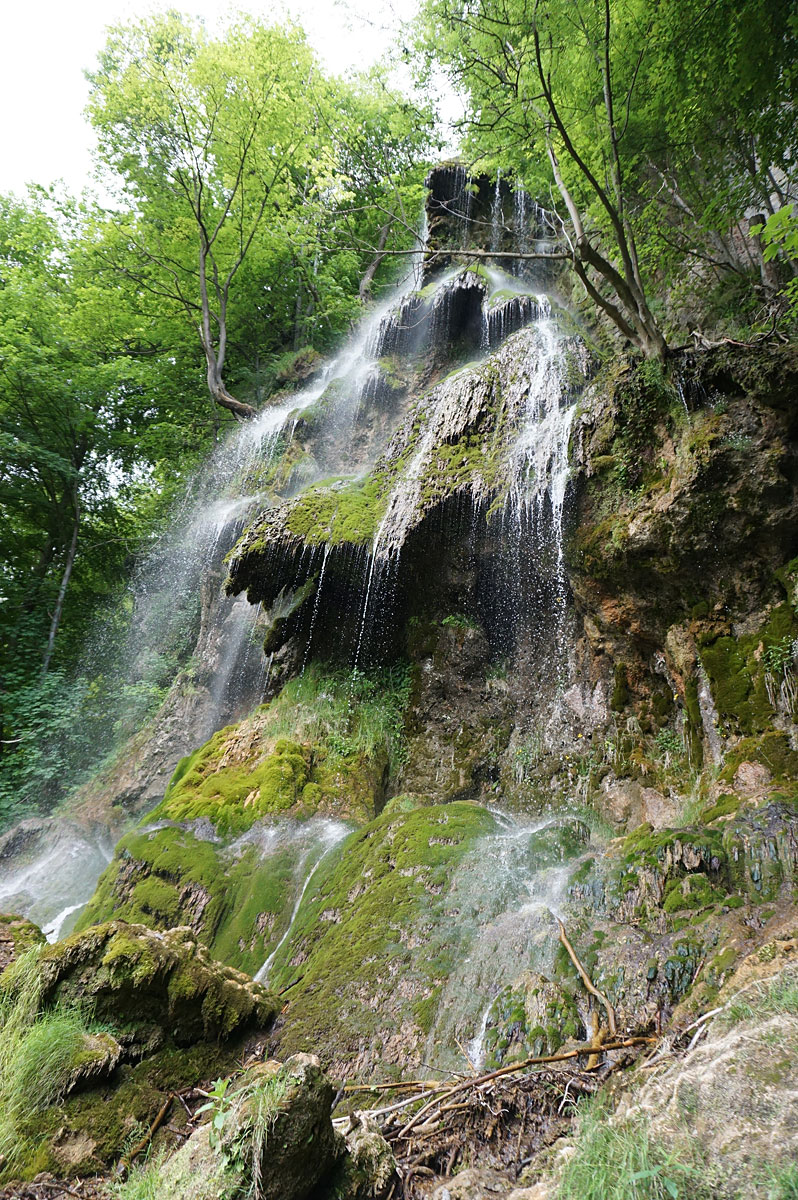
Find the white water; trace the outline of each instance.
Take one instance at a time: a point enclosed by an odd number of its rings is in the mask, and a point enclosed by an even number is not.
[[[324,859],[334,847],[349,834],[350,828],[341,822],[326,820],[309,822],[306,826],[297,826],[293,835],[300,845],[310,837],[312,841],[302,853],[297,868],[296,875],[303,880],[297,893],[289,921],[280,939],[254,977],[257,982],[266,983],[275,958],[291,934],[304,897],[312,880]]]
[[[18,913],[40,925],[48,939],[54,941],[71,927],[76,916],[93,894],[97,879],[110,861],[113,853],[113,843],[106,831],[85,829],[72,822],[54,819],[42,824],[42,831],[27,854],[24,849],[12,861],[13,865],[5,863],[0,882],[0,911]]]
[[[545,971],[550,966],[559,941],[555,915],[562,911],[572,867],[559,861],[553,863],[545,834],[554,832],[565,818],[547,818],[532,822],[515,822],[505,817],[495,833],[485,837],[454,874],[447,905],[457,929],[457,941],[465,951],[443,986],[435,1020],[427,1042],[425,1062],[452,1065],[462,1054],[457,1045],[463,1046],[471,1063],[479,1070],[484,1064],[484,1046],[492,1005],[500,991],[527,970]],[[462,937],[469,920],[473,923],[470,940]]]

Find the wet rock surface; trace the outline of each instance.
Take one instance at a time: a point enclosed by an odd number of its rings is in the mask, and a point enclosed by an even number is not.
[[[266,1027],[276,1014],[278,1003],[273,995],[241,973],[212,960],[205,948],[197,943],[189,929],[177,927],[162,934],[143,926],[114,921],[77,934],[43,951],[39,957],[42,1003],[87,1004],[98,1018],[132,1030],[127,1040],[131,1049],[143,1045],[157,1046],[167,1038],[182,1046],[201,1040],[223,1040],[249,1027]]]

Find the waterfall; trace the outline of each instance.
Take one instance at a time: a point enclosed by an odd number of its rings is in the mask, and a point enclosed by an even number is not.
[[[319,820],[293,826],[286,831],[281,831],[281,838],[299,846],[301,851],[294,878],[301,880],[288,922],[282,935],[254,977],[257,982],[266,983],[273,963],[277,955],[289,938],[305,895],[323,860],[351,831],[344,823],[327,820]]]
[[[574,863],[568,861],[572,847],[560,844],[561,835],[578,826],[574,819],[564,815],[527,822],[503,821],[459,866],[452,881],[446,907],[457,927],[457,938],[463,952],[444,985],[427,1042],[424,1060],[442,1068],[463,1069],[463,1046],[472,1065],[479,1070],[485,1063],[485,1041],[493,1004],[499,992],[530,970],[542,973],[551,970],[558,943],[557,917],[562,912]],[[582,830],[579,837],[586,841],[588,831]]]

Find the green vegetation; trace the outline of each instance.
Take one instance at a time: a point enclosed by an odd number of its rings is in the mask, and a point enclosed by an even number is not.
[[[795,970],[785,969],[770,980],[752,982],[726,1004],[718,1020],[730,1025],[743,1021],[781,1014],[798,1015],[798,974]]]
[[[697,1149],[690,1157],[665,1148],[652,1139],[645,1117],[611,1121],[605,1102],[599,1099],[580,1104],[573,1156],[567,1159],[556,1195],[559,1200],[687,1200],[713,1200],[718,1195],[717,1182],[708,1170],[701,1165]]]
[[[312,1045],[334,1046],[336,1057],[343,1059],[365,1044],[379,1045],[406,1021],[408,1036],[420,1037],[432,1019],[424,1004],[446,978],[474,932],[455,901],[446,900],[454,869],[483,836],[495,828],[493,816],[477,805],[454,803],[387,812],[353,834],[324,860],[298,912],[290,945],[276,955],[271,976],[277,987],[292,984],[291,1018],[281,1037],[282,1054]],[[290,962],[298,954],[303,965],[299,971]],[[404,985],[398,990],[394,982],[400,974]]]
[[[385,288],[414,237],[405,215],[420,209],[427,154],[433,143],[431,111],[393,92],[380,68],[345,82],[326,77],[299,27],[237,17],[212,36],[200,22],[171,12],[112,28],[92,75],[89,114],[97,135],[104,198],[78,201],[34,186],[24,198],[0,197],[0,554],[4,565],[0,593],[0,826],[26,809],[48,811],[154,714],[182,666],[190,687],[190,656],[197,634],[198,602],[169,596],[179,618],[165,644],[149,643],[128,677],[126,655],[134,616],[129,584],[138,564],[163,536],[175,501],[205,455],[228,431],[235,413],[256,410],[278,390],[301,384],[363,308],[359,292]],[[301,463],[281,463],[283,485],[301,476]],[[384,229],[383,254],[375,263],[373,248]],[[101,626],[88,651],[85,638],[95,624]]]
[[[409,701],[411,681],[408,669],[399,666],[375,673],[328,671],[312,664],[305,673],[288,683],[277,698],[250,719],[259,736],[255,745],[247,741],[242,752],[236,748],[242,731],[235,725],[219,731],[202,747],[180,762],[161,804],[151,816],[181,820],[207,815],[221,832],[241,832],[261,817],[289,811],[303,817],[318,811],[337,811],[360,817],[372,815],[384,768],[401,764],[404,754],[404,713]]]
[[[4,975],[4,987],[0,994],[0,1174],[10,1178],[35,1150],[37,1120],[45,1110],[60,1101],[94,1056],[102,1056],[105,1046],[101,1038],[91,1039],[101,1028],[87,1019],[80,1007],[73,1005],[59,1005],[48,1011],[40,1011],[41,980],[39,970],[40,947],[33,947],[14,962]]]
[[[371,544],[387,505],[387,495],[381,494],[378,482],[371,477],[350,482],[344,481],[315,485],[302,494],[291,506],[287,522],[288,531],[311,545],[324,543],[334,546],[342,543]]]
[[[556,0],[543,6],[521,0],[486,0],[475,9],[467,0],[425,0],[417,24],[417,46],[425,69],[441,67],[466,96],[466,153],[470,160],[513,171],[532,196],[558,192],[573,256],[574,283],[594,324],[599,307],[610,328],[648,357],[665,358],[666,339],[683,339],[698,304],[709,320],[735,330],[766,321],[758,300],[763,286],[772,300],[786,283],[790,299],[796,291],[789,264],[796,254],[796,218],[790,172],[794,164],[791,123],[798,30],[787,7],[762,0],[742,6],[723,0],[708,13],[701,0],[659,6],[647,0],[613,0],[605,5],[586,0]],[[771,214],[765,226],[766,262],[756,232],[745,238],[744,212]],[[756,160],[746,159],[742,146],[756,146]]]

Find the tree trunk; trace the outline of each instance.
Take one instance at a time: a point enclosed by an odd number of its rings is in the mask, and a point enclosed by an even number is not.
[[[80,517],[79,501],[76,494],[73,498],[74,510],[74,518],[72,534],[64,570],[55,607],[52,616],[46,651],[43,660],[41,674],[42,678],[47,674],[53,651],[56,636],[60,623],[66,593],[75,561]]]
[[[222,407],[234,413],[237,418],[244,419],[250,419],[256,415],[256,410],[251,406],[238,400],[228,392],[216,363],[215,357],[207,345],[204,345],[207,362],[207,382],[210,393],[215,402]]]
[[[365,301],[370,293],[375,274],[385,255],[385,248],[391,223],[387,222],[380,230],[375,256],[361,279],[359,286],[359,294],[361,301]]]

